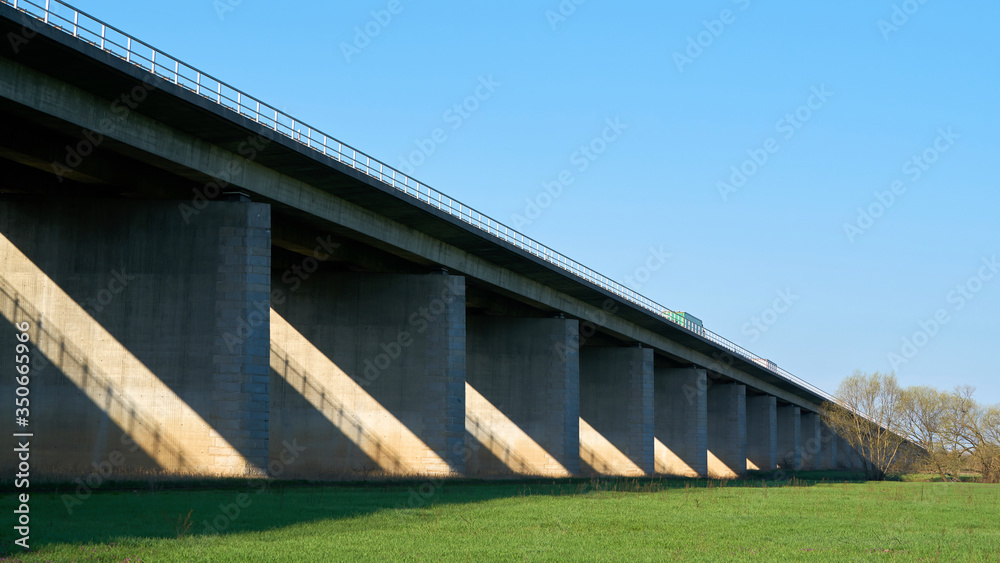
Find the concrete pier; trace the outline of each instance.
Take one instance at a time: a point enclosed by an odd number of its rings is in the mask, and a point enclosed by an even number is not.
[[[837,436],[821,419],[821,456],[820,469],[832,470],[836,470],[838,466],[839,450],[839,440]]]
[[[778,431],[778,464],[781,469],[801,470],[802,464],[801,419],[800,408],[792,405],[777,405]]]
[[[589,475],[646,476],[654,472],[654,389],[653,350],[649,348],[626,348],[584,347],[580,354],[580,452],[581,474]]]
[[[31,374],[31,431],[46,439],[32,442],[32,467],[65,475],[91,473],[95,463],[121,474],[161,473],[235,476],[262,474],[268,463],[267,295],[269,290],[270,206],[235,202],[206,203],[196,218],[186,225],[173,202],[69,199],[0,202],[0,308],[4,335],[13,335],[15,323],[29,323]],[[14,377],[5,377],[0,385],[3,395],[14,397]],[[0,360],[3,373],[14,374],[13,353]],[[266,303],[262,311],[254,306],[255,299]]]
[[[801,450],[802,468],[808,470],[815,470],[821,468],[822,458],[821,425],[820,417],[817,413],[803,411],[801,414]]]
[[[708,385],[706,369],[684,369],[656,368],[654,379],[654,406],[655,472],[659,474],[694,477],[704,477],[708,475],[707,455],[708,439]]]
[[[841,456],[841,464],[842,468],[857,471],[863,470],[865,467],[865,462],[863,458],[855,448],[846,439],[842,439],[838,447],[843,450]]]
[[[747,470],[755,470],[768,471],[777,469],[777,421],[776,398],[768,395],[753,395],[747,397]]]
[[[272,430],[271,461],[286,477],[345,478],[366,476],[457,475],[465,472],[465,323],[464,278],[460,276],[325,272],[304,257],[294,259],[282,269],[289,272],[316,271],[305,278],[287,276],[276,268],[273,279],[293,280],[278,287],[282,293],[272,293],[271,382]],[[302,450],[290,464],[280,457],[292,442]]]
[[[580,355],[578,349],[578,321],[568,319],[491,317],[468,317],[468,357],[466,394],[467,408],[468,456],[466,474],[473,477],[510,475],[569,476],[580,473]]]
[[[710,476],[725,478],[745,476],[747,469],[747,443],[746,386],[735,383],[715,383],[708,388],[708,471]]]

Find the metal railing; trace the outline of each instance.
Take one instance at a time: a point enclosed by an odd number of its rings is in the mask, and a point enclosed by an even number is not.
[[[835,400],[830,394],[717,334],[708,330],[629,288],[591,269],[389,166],[196,68],[192,67],[106,23],[59,0],[0,0],[5,4],[174,84],[187,89],[232,111],[314,150],[364,173],[403,193],[453,216],[509,244],[560,268],[660,317],[665,321],[685,328],[735,355],[751,361],[830,401]]]

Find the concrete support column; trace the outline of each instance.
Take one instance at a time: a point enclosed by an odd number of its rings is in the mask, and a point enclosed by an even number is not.
[[[466,387],[468,447],[467,475],[472,476],[519,475],[570,476],[580,472],[580,362],[578,324],[577,320],[497,317],[468,317],[468,383]]]
[[[802,445],[801,450],[802,468],[808,470],[815,470],[821,468],[821,423],[819,415],[814,412],[809,412],[803,411],[801,414],[801,435]]]
[[[745,476],[747,467],[746,385],[734,383],[715,383],[708,388],[708,468],[710,476],[727,478]]]
[[[769,471],[777,469],[777,420],[776,397],[768,395],[747,396],[747,470],[754,470]]]
[[[581,472],[586,475],[610,475],[641,476],[653,474],[654,469],[654,441],[653,350],[649,348],[619,348],[585,347],[580,351],[580,450]]]
[[[865,467],[865,462],[863,457],[856,448],[851,445],[847,440],[843,440],[841,444],[844,450],[844,456],[843,456],[845,468],[852,470],[863,470]]]
[[[269,382],[267,374],[269,325],[268,312],[270,241],[270,205],[239,202],[203,202],[197,209],[175,201],[39,199],[0,202],[0,344],[13,351],[14,324],[28,322],[31,347],[31,431],[46,438],[32,446],[32,466],[61,475],[91,473],[96,462],[128,474],[151,473],[242,476],[262,474],[268,463]],[[13,354],[0,355],[0,372],[14,373]],[[14,378],[3,378],[0,389],[5,396],[14,396]]]
[[[787,470],[797,470],[802,468],[801,431],[801,416],[799,407],[791,405],[777,405],[778,429],[778,464],[780,468]]]
[[[840,440],[830,427],[821,421],[821,458],[820,469],[833,470],[838,469],[839,444]]]
[[[694,477],[704,477],[708,475],[707,455],[708,439],[708,391],[707,370],[693,369],[656,369],[654,377],[654,402],[655,472],[659,474]]]
[[[459,475],[465,470],[465,279],[461,276],[325,272],[312,256],[303,256],[273,273],[273,279],[284,281],[272,293],[271,335],[272,411],[271,472],[283,477],[324,478],[372,476]]]
[[[836,468],[844,470],[852,469],[852,466],[850,458],[850,446],[846,439],[838,435],[836,438],[837,447]]]

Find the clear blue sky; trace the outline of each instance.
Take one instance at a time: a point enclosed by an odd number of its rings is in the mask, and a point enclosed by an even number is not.
[[[1000,5],[984,0],[966,2],[877,0],[830,3],[745,0],[691,3],[562,1],[524,1],[473,3],[363,1],[275,3],[256,0],[145,2],[118,0],[78,0],[75,5],[393,165],[409,158],[418,179],[510,225],[524,215],[521,231],[615,279],[631,277],[660,246],[671,256],[636,289],[674,310],[691,311],[715,331],[830,392],[853,370],[895,370],[903,385],[976,385],[982,402],[1000,402],[1000,273],[984,265],[1000,252],[1000,198],[996,165],[1000,160],[1000,33]],[[595,142],[591,160],[578,150],[601,135],[609,118],[627,126],[611,143]],[[551,201],[540,193],[565,170],[573,180]],[[439,129],[431,155],[408,158]],[[734,166],[752,172],[738,188],[731,181]],[[528,198],[547,205],[537,216],[525,216]],[[469,106],[464,114],[453,109],[492,81]],[[384,25],[375,16],[390,8],[398,12]],[[859,220],[859,206],[880,216]],[[937,315],[946,321],[937,328],[925,322]],[[366,27],[375,37],[356,37]]]

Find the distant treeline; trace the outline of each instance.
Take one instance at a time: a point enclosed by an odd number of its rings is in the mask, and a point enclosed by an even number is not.
[[[894,374],[855,372],[841,383],[836,394],[838,404],[828,403],[823,406],[822,416],[827,425],[864,455],[867,475],[875,479],[883,479],[890,473],[912,471],[933,472],[946,481],[958,481],[962,472],[977,472],[982,482],[1000,483],[1000,405],[982,405],[973,398],[975,388],[961,385],[950,391],[943,391],[927,386],[900,387]]]

